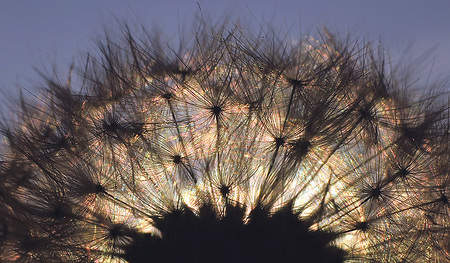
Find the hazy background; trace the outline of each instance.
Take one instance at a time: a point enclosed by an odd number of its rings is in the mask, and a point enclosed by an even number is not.
[[[418,58],[425,62],[417,64],[417,71],[426,75],[430,70],[434,61],[432,77],[441,76],[450,76],[450,0],[416,0],[344,0],[298,1],[291,0],[281,1],[248,0],[214,1],[198,0],[151,1],[137,0],[38,0],[7,0],[0,2],[0,92],[0,102],[6,94],[15,93],[22,87],[32,91],[39,86],[40,80],[34,69],[51,69],[51,63],[55,63],[62,73],[66,74],[71,62],[84,51],[92,51],[95,47],[93,40],[102,32],[104,27],[114,27],[117,20],[126,20],[151,27],[157,25],[170,36],[175,36],[180,28],[190,24],[196,16],[210,17],[214,19],[227,15],[232,19],[238,19],[254,26],[271,24],[274,28],[289,29],[292,34],[314,32],[326,25],[332,32],[343,34],[350,32],[375,41],[381,41],[390,52],[394,62],[398,61],[406,50],[407,58]],[[416,78],[424,78],[419,73]]]

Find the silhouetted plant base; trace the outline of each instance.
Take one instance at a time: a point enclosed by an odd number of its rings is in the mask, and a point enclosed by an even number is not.
[[[126,247],[125,259],[131,263],[158,262],[185,262],[189,263],[226,262],[272,262],[327,263],[336,263],[343,262],[345,257],[345,251],[331,244],[337,235],[321,231],[313,231],[308,223],[299,219],[299,215],[295,213],[287,206],[272,214],[260,208],[254,208],[250,213],[249,219],[245,223],[245,209],[238,206],[227,206],[225,216],[221,217],[208,205],[200,207],[200,214],[196,215],[187,207],[156,218],[154,226],[161,232],[161,237],[150,234],[138,234],[132,244]]]

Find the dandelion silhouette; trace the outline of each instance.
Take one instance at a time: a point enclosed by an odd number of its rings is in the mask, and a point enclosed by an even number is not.
[[[440,103],[440,93],[417,94],[406,88],[401,76],[389,71],[380,51],[356,41],[344,41],[323,32],[318,40],[308,38],[297,44],[271,37],[259,38],[237,26],[230,29],[226,26],[214,29],[205,26],[200,28],[190,44],[177,49],[164,45],[148,32],[142,32],[139,39],[123,26],[123,37],[113,40],[109,36],[101,43],[98,56],[89,55],[79,75],[66,82],[53,77],[46,77],[46,87],[36,101],[22,99],[19,113],[3,124],[4,145],[1,162],[0,201],[0,253],[2,262],[352,262],[449,262],[449,161],[448,104]]]

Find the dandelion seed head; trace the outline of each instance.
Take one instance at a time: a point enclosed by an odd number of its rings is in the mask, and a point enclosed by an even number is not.
[[[178,49],[159,43],[157,38],[144,31],[139,38],[128,28],[123,39],[107,38],[99,47],[99,56],[89,55],[87,64],[80,69],[77,91],[61,81],[48,79],[45,93],[35,102],[22,99],[19,112],[11,122],[1,124],[5,140],[0,165],[0,258],[4,261],[33,262],[212,262],[224,259],[231,262],[443,262],[449,261],[449,235],[448,106],[437,99],[441,94],[409,95],[402,77],[388,71],[376,48],[349,38],[343,41],[327,32],[321,32],[320,37],[291,42],[274,37],[256,38],[240,27],[208,28],[206,24],[198,30],[194,42]]]

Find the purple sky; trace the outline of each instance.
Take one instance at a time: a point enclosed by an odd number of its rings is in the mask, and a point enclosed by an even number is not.
[[[256,25],[269,22],[275,28],[293,27],[290,32],[312,32],[325,25],[333,32],[345,33],[351,31],[375,41],[381,40],[383,44],[390,52],[394,58],[398,58],[411,45],[409,54],[413,57],[419,57],[431,49],[430,61],[435,60],[433,71],[436,75],[450,76],[450,0],[396,0],[392,1],[372,0],[327,0],[313,1],[291,0],[287,1],[245,0],[219,0],[177,0],[173,1],[129,0],[79,0],[75,1],[47,0],[13,0],[0,3],[0,91],[17,92],[19,87],[25,87],[30,90],[39,85],[39,79],[33,68],[50,67],[52,60],[64,72],[81,51],[93,51],[93,39],[101,33],[104,26],[114,25],[116,19],[125,19],[151,26],[156,23],[167,32],[177,32],[179,25],[189,24],[195,15],[199,15],[199,4],[203,15],[209,15],[214,18],[226,15]],[[422,72],[429,72],[431,63],[420,65]]]

